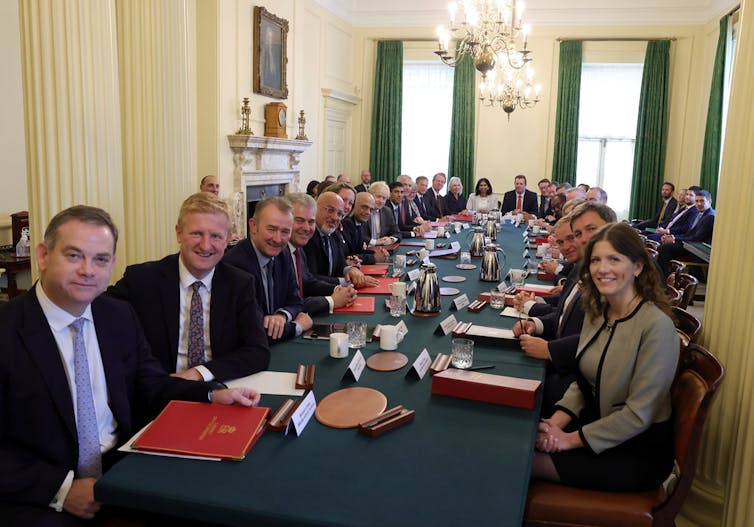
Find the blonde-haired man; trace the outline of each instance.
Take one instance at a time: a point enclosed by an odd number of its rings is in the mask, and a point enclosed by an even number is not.
[[[255,284],[251,275],[222,262],[230,231],[230,223],[226,203],[213,194],[201,192],[188,197],[182,204],[175,229],[180,252],[159,260],[128,266],[122,279],[107,291],[110,295],[126,300],[134,307],[154,353],[166,371],[190,380],[226,380],[245,376],[267,368],[269,361],[269,350],[255,293]]]

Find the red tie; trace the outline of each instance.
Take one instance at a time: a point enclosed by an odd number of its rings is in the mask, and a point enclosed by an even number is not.
[[[522,198],[520,194],[519,196],[518,194],[517,199],[516,209],[520,211],[522,208]]]
[[[300,251],[302,250],[298,247],[294,252],[296,259],[297,281],[298,279],[299,290],[301,298],[304,298],[303,291],[303,287],[302,268],[303,264],[301,255]]]

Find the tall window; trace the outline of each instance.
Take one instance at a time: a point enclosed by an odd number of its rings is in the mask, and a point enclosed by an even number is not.
[[[635,137],[643,67],[642,63],[584,63],[582,67],[579,120],[579,141],[577,163],[577,182],[602,187],[608,193],[608,203],[622,219],[628,214],[632,176]]]
[[[732,83],[732,76],[737,39],[740,29],[740,11],[739,9],[728,18],[728,32],[726,49],[723,98],[722,113],[721,152],[720,161],[722,165],[725,135],[725,131],[727,124],[727,119],[731,85]],[[719,175],[720,171],[718,171],[718,184],[719,182]]]
[[[447,172],[452,110],[453,78],[453,69],[437,61],[404,61],[403,78],[401,173],[411,175],[414,179],[421,175],[431,178],[434,173]]]

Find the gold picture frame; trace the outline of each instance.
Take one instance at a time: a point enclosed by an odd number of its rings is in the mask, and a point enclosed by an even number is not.
[[[253,92],[279,99],[287,99],[288,93],[286,73],[287,57],[287,37],[289,25],[287,20],[276,16],[260,6],[254,6],[254,36],[253,41],[254,49]]]

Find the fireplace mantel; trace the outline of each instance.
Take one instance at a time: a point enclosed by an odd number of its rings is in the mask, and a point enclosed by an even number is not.
[[[233,155],[234,168],[233,181],[234,194],[240,193],[247,204],[242,225],[246,225],[248,220],[247,216],[248,202],[258,200],[258,193],[253,191],[255,187],[281,186],[285,189],[284,193],[291,192],[298,192],[300,188],[300,155],[312,145],[312,141],[232,134],[227,136]]]

